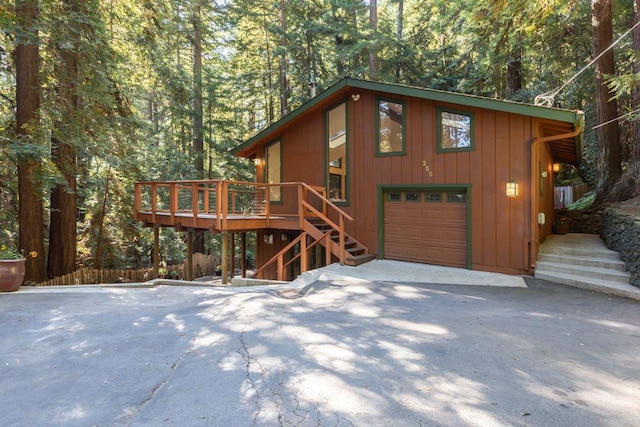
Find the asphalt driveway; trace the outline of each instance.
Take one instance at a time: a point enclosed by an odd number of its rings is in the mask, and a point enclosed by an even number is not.
[[[0,425],[83,425],[212,425],[227,426],[276,425],[327,426],[510,425],[633,426],[640,422],[640,306],[638,302],[529,279],[525,288],[332,281],[314,282],[301,291],[254,288],[235,289],[167,286],[152,288],[74,288],[50,293],[22,292],[0,295],[0,377],[1,405]]]

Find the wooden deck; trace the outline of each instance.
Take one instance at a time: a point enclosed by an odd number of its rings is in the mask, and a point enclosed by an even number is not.
[[[345,223],[354,220],[327,198],[325,188],[310,186],[304,183],[282,183],[274,184],[213,180],[192,181],[136,182],[135,187],[135,219],[155,228],[154,239],[154,253],[158,253],[158,227],[172,227],[179,231],[207,230],[213,233],[222,233],[223,283],[226,283],[226,267],[229,262],[228,251],[229,234],[244,233],[249,231],[270,230],[292,230],[300,232],[297,238],[270,260],[259,266],[258,275],[266,266],[277,263],[278,279],[282,280],[285,267],[293,262],[300,262],[300,272],[306,271],[308,263],[307,252],[318,244],[326,248],[326,264],[330,263],[333,255],[342,264],[356,265],[371,259],[367,248],[345,231]],[[269,196],[287,191],[289,203],[271,202]],[[300,246],[297,257],[286,260],[287,252],[294,245]],[[188,257],[192,254],[188,244]]]

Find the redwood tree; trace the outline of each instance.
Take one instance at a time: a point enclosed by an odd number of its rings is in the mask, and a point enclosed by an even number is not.
[[[37,144],[37,132],[38,112],[40,104],[39,61],[38,32],[37,28],[38,18],[38,0],[16,0],[16,16],[18,25],[16,41],[15,61],[16,69],[16,119],[17,133],[22,141],[27,144]],[[41,191],[34,177],[39,165],[37,160],[28,156],[20,156],[18,166],[18,189],[19,205],[18,212],[19,234],[19,247],[26,252],[37,251],[38,257],[27,259],[25,280],[41,281],[45,278],[44,235],[44,212]]]
[[[615,74],[613,49],[610,49],[596,61],[596,106],[597,122],[600,126],[597,131],[598,157],[597,166],[598,170],[597,195],[598,200],[604,200],[608,196],[614,185],[619,179],[621,175],[621,158],[617,117],[618,113],[615,92],[607,86],[606,77]],[[610,47],[613,41],[611,0],[591,0],[594,54],[598,56]]]
[[[68,30],[64,39],[57,43],[56,50],[56,71],[58,83],[58,105],[61,111],[61,118],[54,131],[52,139],[52,159],[58,170],[66,180],[52,189],[49,237],[48,272],[50,277],[57,277],[74,271],[76,262],[76,217],[77,206],[76,187],[76,150],[72,140],[76,132],[73,125],[76,121],[75,115],[79,108],[76,90],[78,75],[78,56],[81,30],[80,28],[81,4],[83,0],[63,0],[63,19],[67,19]]]

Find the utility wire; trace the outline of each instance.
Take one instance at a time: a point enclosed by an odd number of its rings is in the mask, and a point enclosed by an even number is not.
[[[623,115],[603,123],[597,125],[591,128],[591,130],[594,130],[619,120],[640,112],[640,108],[636,109]]]
[[[640,25],[640,20],[637,23],[624,33],[608,47],[586,65],[567,81],[562,85],[548,92],[538,95],[534,99],[534,104],[538,106],[543,106],[550,107],[553,105],[555,96],[559,93],[569,84],[594,63],[617,44],[633,30]]]

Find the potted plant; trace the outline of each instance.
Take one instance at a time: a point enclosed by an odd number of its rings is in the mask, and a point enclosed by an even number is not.
[[[168,270],[167,269],[167,265],[165,261],[161,261],[160,264],[160,266],[158,270],[158,277],[162,279],[166,279],[167,277]]]
[[[37,251],[32,251],[25,257],[22,251],[15,250],[8,247],[3,243],[0,247],[0,291],[5,292],[17,291],[24,281],[25,273],[25,267],[26,259],[30,257],[37,257]]]
[[[222,267],[220,264],[216,266],[215,269],[216,276],[221,276],[222,272]]]
[[[554,224],[552,226],[552,232],[555,234],[563,235],[567,233],[569,229],[569,221],[567,217],[563,215],[558,215],[555,220]]]
[[[178,271],[174,270],[171,270],[168,274],[168,278],[173,280],[177,280],[179,279],[179,275]]]

